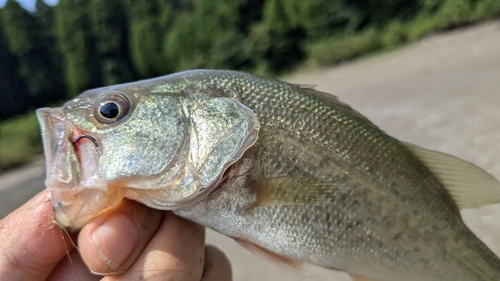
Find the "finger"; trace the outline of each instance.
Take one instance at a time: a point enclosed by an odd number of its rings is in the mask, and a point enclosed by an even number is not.
[[[124,200],[119,205],[99,216],[86,225],[81,231],[78,239],[82,258],[92,271],[102,274],[116,274],[124,271],[131,266],[149,242],[159,227],[161,220],[161,212],[147,207],[134,201],[128,200]]]
[[[204,263],[204,242],[205,234],[204,227],[178,217],[169,212],[165,212],[161,225],[156,234],[134,265],[125,273],[119,276],[110,276],[103,279],[108,281],[115,280],[125,281],[130,280],[165,280],[176,281],[180,280],[185,281],[199,281],[202,275]]]
[[[77,250],[73,250],[68,258],[63,259],[55,268],[49,276],[47,280],[48,281],[94,281],[99,280],[103,277],[92,274],[91,273],[87,266],[82,260]]]
[[[61,230],[53,221],[54,216],[53,207],[50,197],[50,192],[46,190],[37,195],[28,202],[16,210],[0,221],[0,276],[6,280],[45,280],[54,267],[66,256],[67,251],[72,249],[68,236],[64,237]]]
[[[219,249],[213,245],[207,245],[205,248],[205,256],[204,271],[201,280],[204,281],[232,281],[232,274],[231,265],[226,255]]]

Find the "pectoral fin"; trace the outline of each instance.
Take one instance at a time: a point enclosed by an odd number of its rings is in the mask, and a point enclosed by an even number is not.
[[[251,208],[278,205],[305,205],[314,204],[325,201],[334,196],[339,192],[343,192],[347,189],[343,187],[344,182],[336,182],[305,177],[279,177],[275,178],[265,179],[254,182],[254,190],[257,196],[257,198]]]
[[[472,164],[450,155],[421,148],[410,144],[405,144],[416,156],[420,158],[442,183],[454,200],[459,209],[464,209],[475,208],[500,202],[500,183],[492,175]]]

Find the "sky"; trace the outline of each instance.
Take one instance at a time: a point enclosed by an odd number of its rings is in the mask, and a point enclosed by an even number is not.
[[[35,11],[35,4],[37,0],[15,0],[20,3],[22,7],[23,7],[27,10],[33,12]],[[53,6],[57,4],[59,0],[42,0],[47,4]],[[7,0],[0,0],[0,8],[4,7]]]

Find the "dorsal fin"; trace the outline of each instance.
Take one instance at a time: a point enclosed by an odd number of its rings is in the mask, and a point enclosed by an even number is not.
[[[317,85],[311,84],[292,84],[300,88],[304,89],[308,89],[315,90],[315,89]]]
[[[450,155],[421,148],[411,144],[404,143],[435,175],[442,183],[454,200],[459,209],[464,209],[475,208],[500,202],[500,182],[487,172],[470,163]]]

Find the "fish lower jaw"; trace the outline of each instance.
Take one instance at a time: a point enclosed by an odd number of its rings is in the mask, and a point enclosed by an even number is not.
[[[90,221],[108,209],[115,206],[123,200],[127,189],[119,188],[109,188],[105,189],[97,187],[79,186],[73,190],[63,189],[64,190],[54,189],[51,190],[52,200],[56,216],[56,221],[63,227],[73,230],[77,230],[81,228]]]

